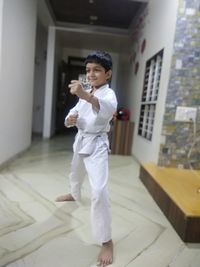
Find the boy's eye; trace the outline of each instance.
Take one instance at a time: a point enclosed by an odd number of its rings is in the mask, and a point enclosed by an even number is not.
[[[86,73],[90,73],[92,71],[90,69],[86,69]]]
[[[86,69],[86,73],[87,72],[95,71],[94,72],[96,71],[97,72],[101,71],[101,69],[94,69],[92,70]]]
[[[101,72],[103,70],[100,68],[96,68],[94,69],[86,69],[86,73],[95,72]]]

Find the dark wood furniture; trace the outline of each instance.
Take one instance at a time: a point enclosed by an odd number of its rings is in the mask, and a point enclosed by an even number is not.
[[[111,140],[111,153],[114,154],[127,155],[131,155],[133,135],[134,125],[134,123],[130,121],[115,120],[113,125],[111,135],[112,133]]]

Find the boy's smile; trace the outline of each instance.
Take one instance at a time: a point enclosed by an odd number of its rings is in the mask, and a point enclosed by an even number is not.
[[[104,67],[103,68],[100,64],[94,63],[87,63],[86,68],[86,75],[87,79],[91,85],[91,86],[96,88],[100,87],[108,82],[109,79],[111,78],[112,72],[111,70],[106,71]]]

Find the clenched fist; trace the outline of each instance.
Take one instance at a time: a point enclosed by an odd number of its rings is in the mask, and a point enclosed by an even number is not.
[[[69,116],[66,121],[67,123],[64,125],[69,126],[75,126],[77,122],[78,116],[78,112],[77,114],[69,115]]]
[[[99,111],[100,110],[100,106],[99,103],[98,98],[93,95],[93,94],[88,92],[84,90],[80,82],[81,81],[76,80],[72,80],[70,84],[68,86],[70,89],[70,93],[74,95],[76,95],[81,99],[83,99],[90,103],[94,107]],[[93,91],[94,93],[94,90]]]
[[[81,81],[76,80],[72,80],[70,84],[68,86],[70,89],[70,93],[74,95],[77,95],[79,98],[84,99],[88,98],[88,94],[83,88],[80,82]]]

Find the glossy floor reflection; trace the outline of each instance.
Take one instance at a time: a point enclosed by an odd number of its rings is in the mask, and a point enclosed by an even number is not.
[[[68,191],[68,176],[72,152],[72,136],[60,136],[49,141],[35,140],[29,150],[13,161],[5,168],[0,173],[0,267],[93,267],[100,247],[93,238],[90,231],[89,213],[90,209],[90,191],[87,179],[84,184],[82,201],[78,203],[57,203],[53,200],[59,195]],[[113,219],[113,239],[115,246],[115,254],[114,263],[109,266],[118,267],[200,267],[200,244],[184,244],[171,226],[138,178],[139,166],[132,156],[110,155],[110,174],[109,187]]]

